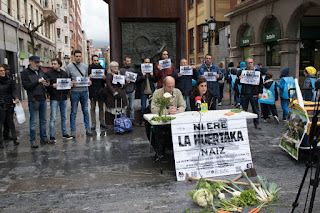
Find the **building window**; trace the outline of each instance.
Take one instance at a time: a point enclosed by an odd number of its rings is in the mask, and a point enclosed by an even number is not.
[[[199,46],[198,51],[199,53],[203,53],[204,52],[204,48],[203,33],[203,28],[200,24],[198,27],[198,48]]]
[[[23,39],[19,38],[19,51],[21,52],[25,52],[24,44],[23,40],[24,41]]]
[[[25,18],[24,16],[25,22],[26,25],[27,23],[27,19],[28,15],[27,10],[28,12],[28,7],[27,0],[24,0],[24,14]]]
[[[70,34],[70,39],[73,39],[73,31],[71,29]]]
[[[266,58],[267,66],[280,66],[280,53],[279,53],[281,49],[279,44],[276,42],[269,42],[271,43],[267,43],[266,50]]]
[[[68,36],[65,36],[65,44],[67,47],[68,43]]]
[[[60,39],[61,31],[61,29],[59,28],[57,28],[57,39]]]
[[[70,20],[70,23],[74,22],[73,21],[72,15],[69,16]]]
[[[17,3],[17,20],[21,21],[20,20],[20,0],[18,0]]]
[[[194,54],[194,28],[193,28],[189,30],[189,40],[190,38],[189,42],[190,52],[188,53],[193,54]]]
[[[189,0],[189,9],[193,8],[194,6],[194,0]]]
[[[60,16],[60,6],[61,5],[57,4],[57,8],[56,12],[57,16]]]
[[[68,23],[68,19],[67,16],[64,16],[64,24],[67,24]]]
[[[7,11],[10,16],[11,14],[11,0],[7,0],[7,5],[8,11]]]
[[[277,40],[281,38],[281,35],[280,24],[276,18],[274,17],[273,17],[267,22],[266,27],[262,36],[262,42],[265,43],[266,47],[266,65],[269,66],[280,66],[280,54],[281,48],[277,41]]]

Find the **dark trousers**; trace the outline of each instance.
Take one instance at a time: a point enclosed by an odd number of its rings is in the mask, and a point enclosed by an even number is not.
[[[5,119],[3,130],[3,137],[5,138],[9,138],[10,131],[8,123],[7,123]]]
[[[261,108],[264,120],[265,119],[267,119],[269,114],[269,112],[270,110],[273,116],[278,116],[277,109],[276,110],[276,106],[274,103],[273,105],[269,104],[265,104],[261,103]]]
[[[257,96],[249,95],[245,95],[243,96],[242,97],[242,106],[243,110],[247,111],[248,109],[249,103],[250,101],[253,112],[254,113],[258,115],[258,118],[255,118],[253,121],[255,126],[259,125],[259,109],[258,98]]]
[[[3,139],[3,127],[6,122],[10,130],[13,138],[16,138],[16,134],[15,127],[13,120],[13,116],[14,112],[12,110],[8,110],[0,109],[0,141],[4,140]]]
[[[218,101],[219,103],[222,102],[223,97],[224,83],[219,83],[219,96]]]

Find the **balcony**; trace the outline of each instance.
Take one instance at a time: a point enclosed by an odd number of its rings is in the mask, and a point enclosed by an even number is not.
[[[50,7],[45,7],[43,11],[44,11],[44,19],[49,22],[49,24],[55,23],[58,19],[58,17],[54,11],[55,10],[48,8]]]

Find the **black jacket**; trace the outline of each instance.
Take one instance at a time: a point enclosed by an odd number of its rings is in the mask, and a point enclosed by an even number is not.
[[[131,83],[127,83],[125,84],[125,88],[126,94],[132,93],[136,88],[135,83],[136,82],[129,82]],[[124,74],[128,71],[129,72],[137,73],[138,75],[138,73],[134,68],[130,67],[123,67],[119,70],[121,75],[126,75]]]
[[[209,101],[207,99],[205,102],[203,98],[201,98],[201,103],[208,103],[208,110],[214,110],[213,105],[214,107],[213,103],[214,95],[212,91],[208,88],[207,93],[208,93]],[[190,103],[191,111],[197,111],[196,103],[195,101],[196,95],[191,93],[190,98]]]
[[[197,80],[199,75],[197,69],[193,69],[193,75],[184,75],[180,77],[178,77],[178,73],[180,72],[180,67],[179,69],[175,69],[172,75],[172,76],[175,80],[175,87],[179,89],[183,95],[184,96],[189,96],[193,88],[192,83],[192,79]]]
[[[155,90],[154,82],[155,83],[156,81],[154,73],[152,77],[148,72],[144,77],[141,71],[141,69],[138,70],[138,74],[137,78],[136,83],[139,84],[139,87],[136,87],[140,89],[140,94],[143,95],[144,93],[144,92],[146,85],[146,80],[149,80],[150,88],[151,86],[152,94]]]
[[[45,78],[45,74],[39,67],[38,74],[37,76],[36,72],[29,68],[31,67],[29,65],[28,68],[24,69],[21,73],[21,77],[22,83],[24,89],[27,90],[28,100],[28,101],[32,101],[36,100],[37,101],[41,101],[46,100],[46,92],[44,84],[38,82],[38,79],[43,78],[41,77]]]
[[[50,80],[50,84],[47,88],[46,86],[48,92],[50,96],[50,100],[56,100],[58,101],[67,100],[70,90],[58,90],[52,86],[53,84],[57,83],[57,78],[69,78],[67,73],[61,69],[59,73],[59,71],[52,69],[46,73],[45,74],[47,80]]]
[[[99,94],[101,89],[105,88],[105,80],[103,79],[91,79],[92,83],[89,87],[89,98],[92,99],[97,100],[101,100],[100,96],[97,94]],[[88,66],[88,75],[92,74],[92,69],[104,69],[100,64],[96,65],[92,64]],[[106,76],[106,72],[105,70],[105,74]]]
[[[0,109],[10,109],[14,107],[13,100],[16,99],[17,99],[16,88],[16,83],[10,78],[6,76],[7,77],[0,77]]]
[[[263,91],[263,81],[261,73],[260,75],[260,80],[259,85],[254,85],[244,84],[240,83],[240,79],[238,77],[237,81],[238,85],[242,85],[241,91],[241,95],[246,96],[244,95],[248,95],[257,96],[260,92],[262,95]],[[241,76],[242,74],[243,69],[240,73]],[[255,71],[259,71],[257,70],[255,69]]]

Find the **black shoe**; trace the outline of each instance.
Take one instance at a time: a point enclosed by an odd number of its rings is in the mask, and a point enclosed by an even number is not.
[[[6,136],[8,137],[3,137],[5,141],[6,140],[16,140],[18,139],[10,136]]]
[[[40,140],[40,144],[44,144],[48,143],[48,139],[46,138],[44,138]]]
[[[94,131],[95,131],[96,128],[94,124],[92,127],[91,125],[91,130]]]
[[[100,129],[108,130],[107,129],[109,128],[107,126],[102,124],[101,126],[100,124]]]
[[[4,146],[3,141],[0,141],[0,148],[4,148]]]
[[[19,145],[20,143],[16,140],[13,141],[14,145]]]
[[[86,130],[86,135],[89,136],[94,136],[94,133],[89,129]]]
[[[55,137],[50,137],[49,143],[54,144],[52,143],[56,143],[56,141]]]
[[[67,140],[73,139],[73,136],[71,136],[67,134],[65,135],[63,135],[64,140],[65,139],[69,139]]]
[[[71,131],[71,138],[72,136],[74,140],[76,137],[76,131]]]
[[[31,147],[34,148],[38,148],[38,143],[37,145],[36,141],[31,141]]]

